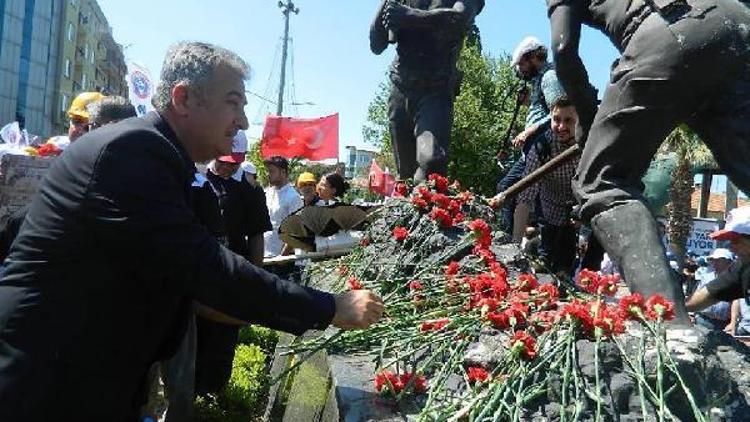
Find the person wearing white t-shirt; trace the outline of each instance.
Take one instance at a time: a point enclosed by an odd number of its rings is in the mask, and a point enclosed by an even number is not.
[[[273,229],[264,233],[265,247],[264,255],[266,258],[281,255],[284,250],[285,245],[279,237],[278,230],[281,223],[285,218],[304,206],[299,194],[289,181],[288,170],[288,161],[284,158],[280,156],[274,156],[264,160],[270,186],[265,189],[266,201]]]

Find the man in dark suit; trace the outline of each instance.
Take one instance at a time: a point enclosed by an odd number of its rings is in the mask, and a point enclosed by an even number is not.
[[[157,111],[141,119],[129,119],[84,135],[55,162],[32,204],[6,261],[7,267],[0,281],[0,421],[44,421],[70,418],[108,421],[135,420],[143,400],[146,372],[151,363],[171,356],[182,337],[192,299],[235,318],[298,334],[312,328],[320,329],[332,324],[345,329],[364,328],[380,319],[383,304],[372,292],[356,291],[336,296],[287,282],[256,267],[224,247],[196,219],[188,203],[195,168],[192,164],[230,153],[235,132],[246,127],[244,82],[248,69],[243,60],[225,49],[202,43],[180,43],[168,51],[154,102]]]

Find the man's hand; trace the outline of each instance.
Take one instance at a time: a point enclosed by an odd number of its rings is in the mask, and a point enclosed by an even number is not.
[[[336,312],[332,322],[333,325],[345,330],[358,329],[365,329],[378,321],[381,317],[383,313],[384,307],[382,299],[370,291],[364,290],[354,290],[336,296],[335,302],[336,308]]]
[[[517,149],[521,149],[527,141],[530,136],[531,138],[532,132],[533,134],[532,128],[530,128],[523,131],[516,136],[513,141],[513,146]]]
[[[724,329],[724,332],[734,337],[736,329],[736,325],[734,322],[730,322]]]
[[[505,198],[503,194],[499,194],[489,200],[488,203],[491,208],[496,209],[502,206],[505,200]]]
[[[411,11],[411,9],[393,0],[388,0],[383,17],[383,23],[386,28],[393,31],[400,29],[403,25],[405,20]]]

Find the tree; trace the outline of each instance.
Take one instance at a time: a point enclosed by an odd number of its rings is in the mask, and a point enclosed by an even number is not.
[[[478,193],[487,196],[494,195],[500,171],[495,159],[496,153],[501,149],[514,153],[508,141],[502,138],[510,125],[514,105],[516,88],[520,83],[515,76],[508,55],[497,58],[482,54],[480,38],[477,30],[472,30],[467,38],[457,66],[464,76],[454,108],[454,122],[450,145],[449,177],[459,180],[464,186],[472,188]],[[388,123],[388,99],[391,82],[383,82],[379,87],[368,109],[368,119],[363,128],[363,136],[365,141],[380,148],[382,156],[378,163],[395,169]],[[516,126],[522,125],[525,109],[518,116]]]
[[[691,209],[691,198],[693,191],[694,167],[716,166],[715,161],[710,151],[695,133],[691,131],[688,127],[683,125],[674,130],[669,136],[661,148],[662,152],[675,154],[677,158],[677,163],[671,179],[669,191],[670,201],[666,208],[668,220],[667,229],[670,250],[674,253],[678,263],[682,266],[686,252],[687,243],[693,224]]]

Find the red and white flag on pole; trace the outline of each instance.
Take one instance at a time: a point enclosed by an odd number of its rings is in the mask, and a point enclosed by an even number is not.
[[[385,196],[392,196],[396,182],[395,177],[389,173],[387,169],[383,171],[374,159],[373,159],[368,176],[368,185],[370,191]]]
[[[266,120],[261,143],[261,155],[266,158],[277,155],[287,158],[300,157],[315,161],[334,158],[338,158],[339,140],[339,117],[337,113],[332,115],[313,119],[302,119],[269,115]]]

